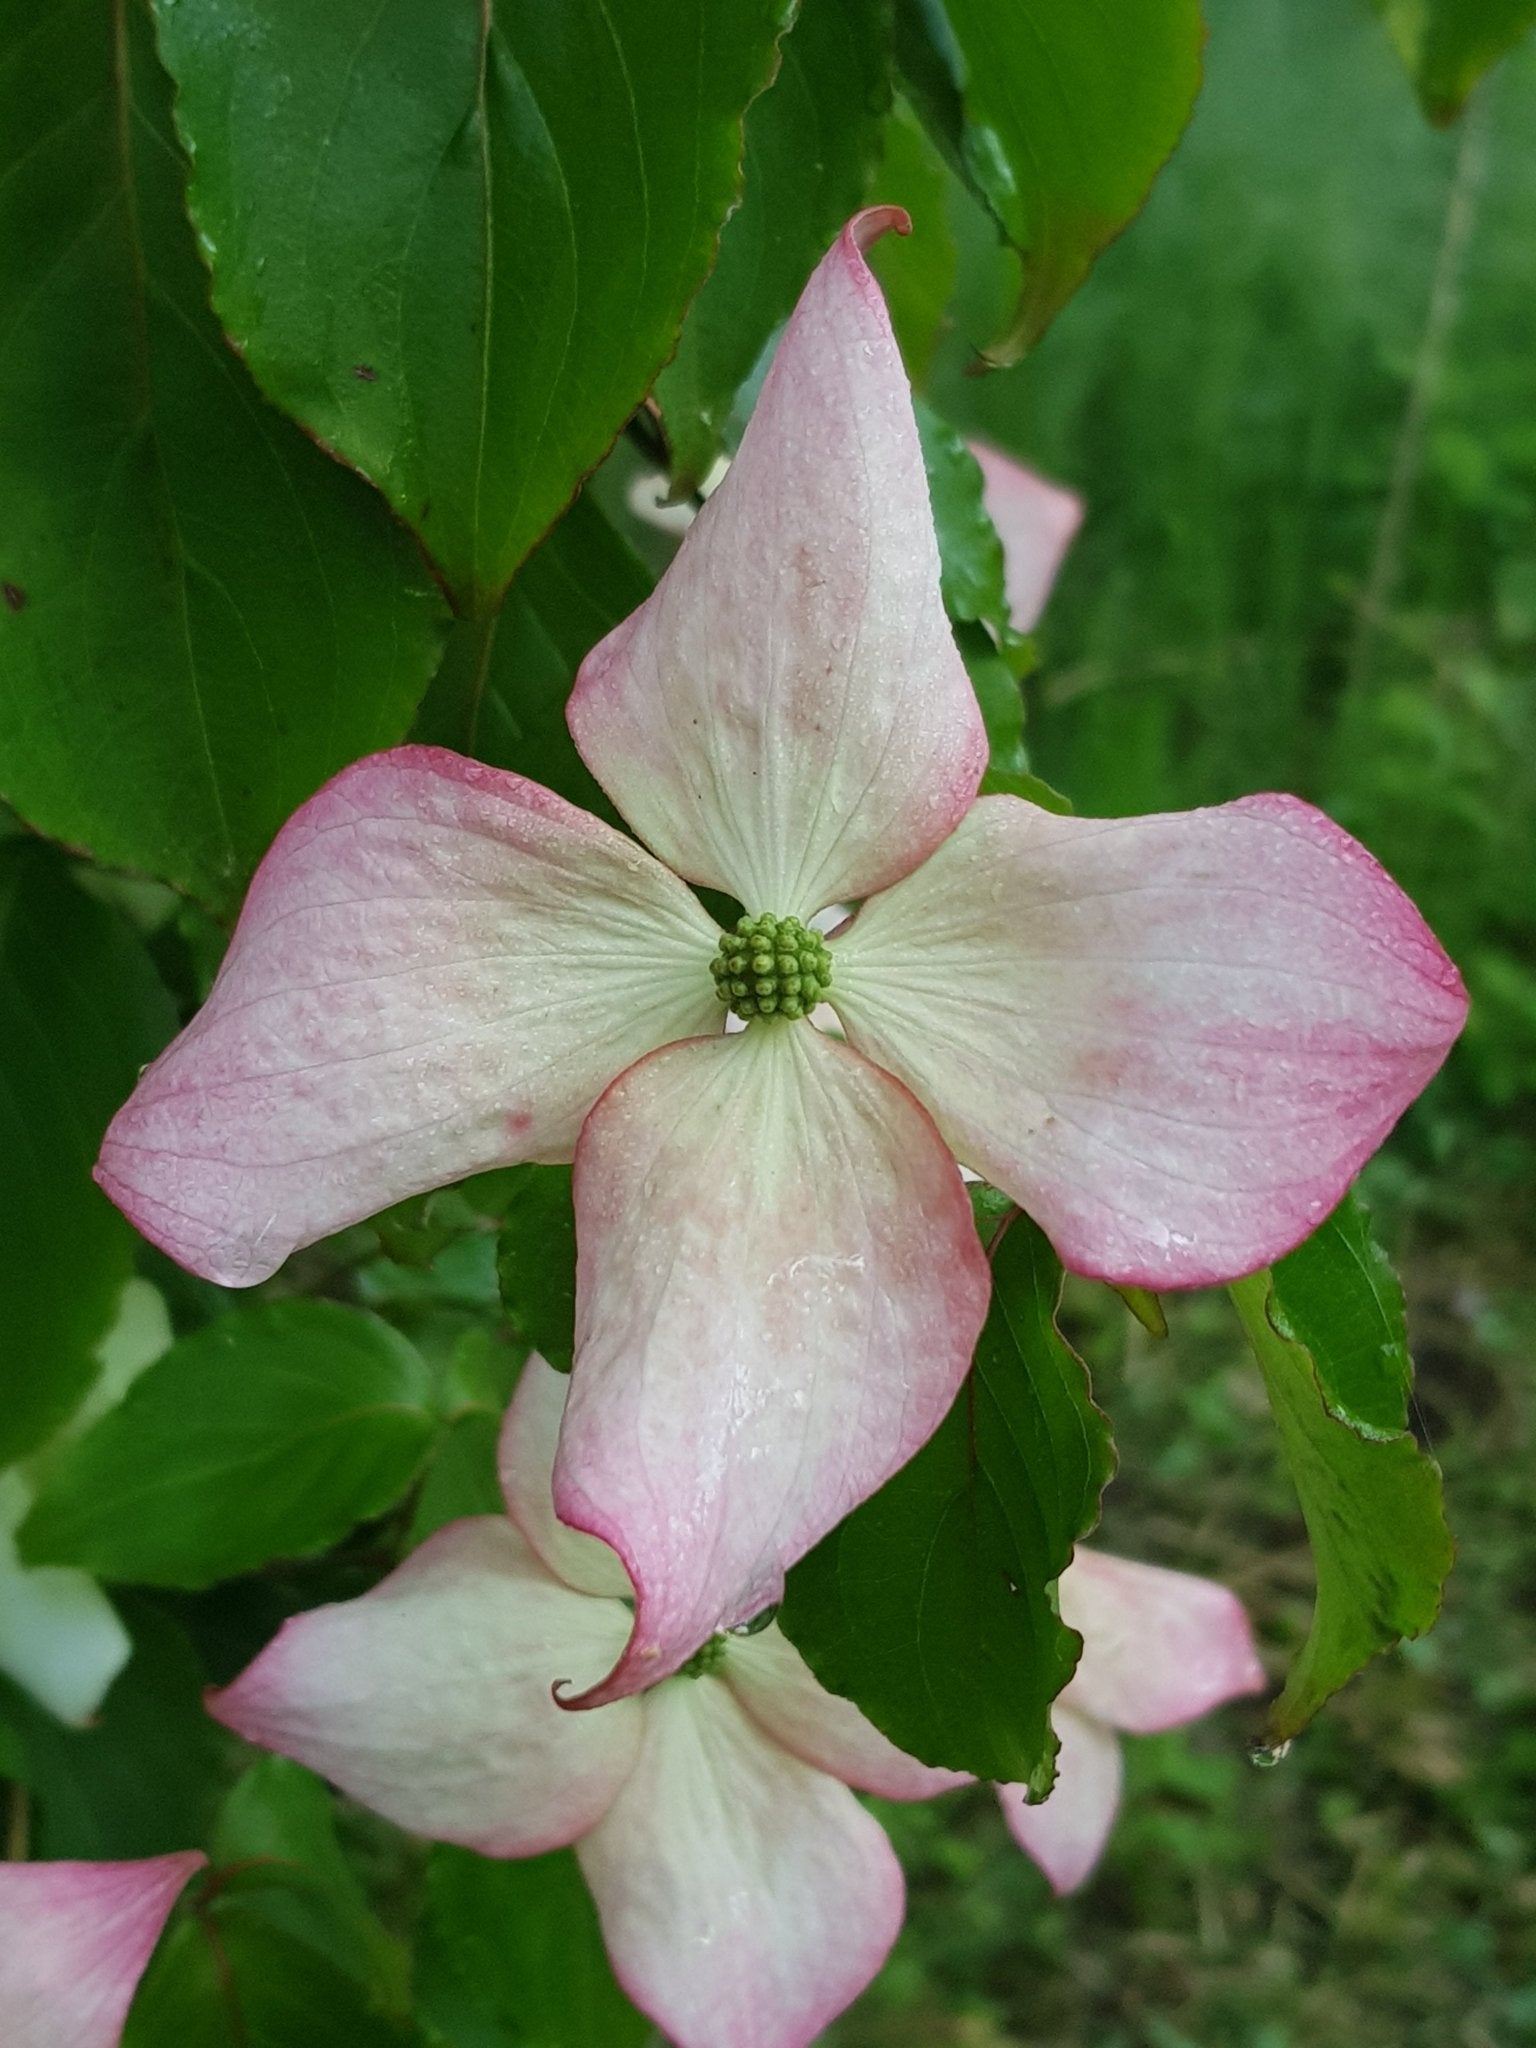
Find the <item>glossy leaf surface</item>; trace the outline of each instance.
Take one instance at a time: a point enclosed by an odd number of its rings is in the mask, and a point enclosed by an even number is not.
[[[990,351],[997,362],[1013,362],[1041,335],[1084,278],[1095,256],[1134,216],[1187,121],[1199,84],[1203,30],[1197,0],[1122,0],[1111,20],[1070,0],[949,0],[905,0],[900,49],[914,95],[926,121],[1021,257],[1024,281],[1011,321]]]
[[[183,210],[183,167],[170,127],[170,90],[137,5],[81,0],[42,12],[5,0],[0,12],[0,548],[0,794],[43,832],[186,889],[220,912],[232,911],[253,866],[285,815],[349,758],[401,738],[437,658],[442,607],[416,551],[375,500],[263,401],[208,311],[206,281]]]
[[[565,722],[565,704],[579,664],[590,649],[649,595],[653,578],[587,492],[582,494],[516,576],[499,613],[487,620],[458,621],[451,634],[444,663],[423,702],[413,737],[460,751],[530,777],[613,824],[622,822],[577,752]]]
[[[6,1161],[0,1252],[0,1356],[5,1398],[0,1403],[0,1468],[36,1446],[70,1413],[99,1371],[93,1352],[112,1319],[132,1261],[133,1232],[90,1181],[90,1169],[105,1126],[132,1087],[140,1065],[155,1054],[174,1029],[173,1009],[136,934],[120,915],[84,894],[63,861],[41,847],[18,839],[0,846],[0,1157]]]
[[[198,1588],[279,1558],[309,1555],[328,1548],[358,1522],[391,1506],[418,1470],[433,1431],[425,1366],[406,1338],[365,1312],[322,1301],[287,1301],[239,1309],[178,1344],[137,1380],[125,1399],[55,1460],[17,1540],[27,1562],[76,1564],[107,1578]]]
[[[1308,1348],[1313,1358],[1324,1400],[1329,1412],[1364,1437],[1401,1435],[1412,1383],[1401,1286],[1385,1253],[1373,1236],[1369,1212],[1353,1190],[1330,1218],[1274,1268],[1275,1290],[1270,1316],[1281,1334]]]
[[[983,473],[958,432],[927,404],[919,400],[915,409],[940,552],[942,588],[946,609],[956,623],[985,623],[1001,646],[1015,650],[1022,642],[1011,626],[1006,592],[1003,546],[983,502]]]
[[[915,407],[940,553],[943,597],[982,713],[990,755],[981,786],[982,794],[1010,793],[1054,812],[1070,813],[1071,802],[1031,772],[1024,739],[1025,707],[1020,678],[1033,664],[1033,643],[1013,628],[1005,586],[1005,551],[983,501],[983,473],[959,433],[920,398]]]
[[[191,206],[213,266],[215,303],[226,328],[266,390],[339,456],[371,478],[422,540],[463,610],[486,610],[601,457],[666,360],[738,188],[743,110],[771,76],[788,0],[564,0],[560,6],[482,5],[473,0],[337,0],[318,11],[305,0],[158,0],[160,44],[179,86],[177,120],[196,161]]]
[[[505,1213],[498,1254],[498,1272],[503,1302],[518,1335],[560,1371],[571,1371],[574,1342],[576,1237],[571,1168],[563,1166],[527,1165],[516,1169],[517,1180]]]
[[[944,1424],[913,1460],[791,1572],[779,1622],[827,1688],[852,1698],[891,1741],[921,1760],[1004,1782],[1032,1782],[1042,1795],[1051,1782],[1054,1748],[1048,1707],[1075,1668],[1080,1639],[1057,1619],[1052,1590],[1077,1541],[1094,1523],[1113,1457],[1106,1420],[1091,1402],[1085,1369],[1055,1327],[1062,1269],[1039,1229],[1022,1214],[1004,1229],[993,1250],[993,1304],[969,1379]]]
[[[1320,1232],[1321,1245],[1304,1245],[1269,1271],[1238,1282],[1230,1289],[1264,1379],[1312,1548],[1318,1589],[1312,1626],[1269,1717],[1268,1738],[1278,1744],[1295,1736],[1332,1694],[1380,1651],[1433,1625],[1453,1553],[1442,1507],[1440,1473],[1406,1429],[1407,1362],[1397,1286],[1351,1200]],[[1353,1426],[1344,1418],[1346,1411],[1371,1421]]]
[[[882,133],[882,154],[869,186],[872,201],[901,205],[912,219],[913,231],[909,238],[885,237],[870,250],[868,259],[884,293],[908,372],[917,388],[924,383],[945,328],[959,270],[958,254],[947,214],[952,177],[906,100],[896,98]]]
[[[890,95],[886,42],[887,0],[803,0],[793,30],[784,38],[779,75],[747,113],[743,201],[724,228],[717,265],[690,310],[676,355],[658,380],[657,391],[672,453],[674,488],[696,490],[717,452],[732,403],[774,330],[789,314],[804,282],[862,199]]]

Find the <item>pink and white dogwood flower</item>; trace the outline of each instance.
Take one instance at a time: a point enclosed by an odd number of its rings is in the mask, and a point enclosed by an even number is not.
[[[134,1993],[178,1893],[206,1858],[195,1850],[130,1862],[0,1862],[0,2039],[6,2048],[116,2048]]]
[[[825,1693],[777,1627],[711,1639],[687,1673],[583,1715],[564,1714],[550,1697],[551,1674],[584,1686],[605,1673],[629,1634],[628,1579],[611,1549],[555,1520],[550,1481],[567,1382],[536,1356],[528,1361],[502,1433],[502,1480],[512,1520],[480,1517],[443,1528],[368,1595],[296,1617],[232,1685],[209,1700],[212,1713],[253,1741],[300,1760],[399,1825],[494,1856],[529,1856],[574,1842],[623,1988],[683,2048],[804,2048],[881,1966],[904,1914],[903,1878],[887,1838],[848,1787],[916,1799],[963,1781],[902,1756],[846,1701]]]
[[[1242,1603],[1227,1588],[1209,1579],[1079,1547],[1058,1585],[1062,1618],[1084,1639],[1077,1671],[1051,1710],[1059,1747],[1056,1782],[1045,1801],[1031,1804],[1022,1785],[998,1786],[1002,1810],[1013,1837],[1045,1873],[1058,1895],[1070,1892],[1086,1880],[1106,1844],[1119,1803],[1123,1773],[1117,1730],[1145,1735],[1185,1724],[1232,1698],[1262,1690],[1266,1680]]]
[[[1054,817],[1012,797],[975,798],[987,751],[980,715],[943,612],[932,518],[906,378],[863,248],[904,215],[881,207],[855,219],[808,282],[735,459],[654,592],[581,666],[567,715],[579,749],[643,846],[525,780],[432,749],[402,748],[348,768],[292,818],[262,863],[208,1005],[142,1081],[106,1136],[97,1177],[143,1231],[186,1265],[228,1285],[256,1283],[297,1247],[420,1190],[514,1160],[574,1160],[579,1254],[576,1369],[555,1476],[558,1513],[620,1553],[636,1589],[635,1629],[621,1663],[586,1704],[646,1685],[779,1596],[784,1570],[926,1441],[956,1394],[985,1311],[987,1285],[954,1155],[1025,1205],[1079,1271],[1155,1287],[1200,1285],[1251,1271],[1307,1234],[1439,1064],[1464,1015],[1459,979],[1414,909],[1361,848],[1306,804],[1266,796],[1183,816],[1104,821]],[[723,937],[687,883],[724,890],[746,906],[747,930]],[[804,926],[838,900],[863,906],[828,945]],[[848,1041],[817,1032],[806,1015],[825,994]],[[751,1019],[748,1031],[721,1035],[722,1001]]]

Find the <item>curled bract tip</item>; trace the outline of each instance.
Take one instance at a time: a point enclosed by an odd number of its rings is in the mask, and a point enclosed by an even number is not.
[[[659,1644],[637,1645],[640,1624],[637,1620],[622,1655],[604,1677],[578,1691],[570,1678],[556,1681],[550,1688],[553,1703],[567,1713],[582,1713],[610,1705],[645,1691],[676,1673],[697,1650],[666,1656]]]
[[[852,217],[844,231],[862,255],[885,233],[893,232],[906,237],[912,233],[912,221],[906,210],[898,205],[885,204],[868,207]]]

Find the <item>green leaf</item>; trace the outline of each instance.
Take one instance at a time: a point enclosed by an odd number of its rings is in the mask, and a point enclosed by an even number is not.
[[[957,80],[962,60],[940,0],[894,0],[893,54],[902,91],[927,134],[934,149],[954,175],[969,182],[963,152],[964,108]]]
[[[480,1228],[456,1236],[424,1266],[399,1264],[383,1257],[356,1270],[355,1283],[360,1301],[367,1307],[390,1312],[392,1320],[408,1327],[413,1319],[430,1318],[441,1309],[479,1314],[494,1313],[499,1298],[495,1270],[495,1240],[489,1232]]]
[[[1002,793],[1028,797],[1036,779],[1030,775],[1024,738],[1025,708],[1021,685],[982,626],[957,626],[955,637],[976,695],[988,741],[988,761],[980,791],[988,795]],[[1071,809],[1063,798],[1061,807]],[[1045,807],[1058,809],[1054,802]]]
[[[975,691],[988,740],[989,758],[981,783],[981,794],[1010,793],[1058,815],[1072,814],[1072,800],[1031,772],[1024,740],[1025,708],[1020,680],[982,625],[961,623],[955,626],[955,639]]]
[[[584,492],[515,578],[501,611],[489,620],[459,621],[452,633],[445,662],[422,705],[413,737],[455,748],[527,776],[613,824],[622,822],[577,752],[566,723],[565,708],[576,671],[587,652],[647,597],[654,580],[589,495]]]
[[[1004,547],[984,506],[982,472],[959,432],[920,398],[914,406],[941,558],[941,586],[946,609],[955,622],[986,624],[999,647],[1016,650],[1026,644],[1012,627],[1005,591]]]
[[[183,168],[170,128],[169,88],[133,0],[73,0],[40,14],[21,0],[0,3],[0,464],[0,583],[0,793],[36,827],[115,864],[145,870],[228,912],[279,824],[322,780],[356,755],[400,739],[437,658],[443,608],[415,551],[364,486],[329,462],[263,401],[207,310],[205,279],[183,211]]]
[[[498,1322],[487,1321],[483,1312],[456,1336],[448,1360],[439,1404],[452,1415],[471,1407],[485,1410],[499,1422],[511,1398],[526,1355]],[[499,1287],[494,1278],[494,1244],[492,1248],[492,1294],[499,1303]],[[509,1180],[518,1169],[506,1169]]]
[[[414,1548],[439,1529],[464,1516],[506,1513],[498,1477],[498,1450],[501,1416],[486,1409],[470,1408],[454,1418],[438,1441],[418,1498],[408,1534],[408,1546]]]
[[[106,1335],[131,1268],[134,1233],[89,1178],[105,1125],[134,1086],[139,1067],[159,1050],[175,1028],[175,1015],[140,940],[125,920],[78,889],[65,862],[27,839],[0,843],[0,1154],[7,1166],[0,1220],[0,1343],[4,1359],[4,1400],[0,1404],[0,1469],[37,1446],[72,1412],[99,1372],[95,1348]]]
[[[976,1229],[984,1247],[990,1249],[1005,1224],[1012,1220],[1018,1205],[1002,1190],[980,1180],[967,1183],[967,1190]]]
[[[386,1257],[396,1264],[426,1271],[449,1246],[481,1228],[482,1218],[455,1185],[407,1198],[369,1219]]]
[[[1082,282],[1095,256],[1135,215],[1188,120],[1200,82],[1203,29],[1197,0],[1120,0],[1111,20],[1073,0],[976,0],[905,0],[897,48],[916,104],[937,144],[945,149],[1022,259],[1023,286],[1010,323],[990,353],[997,363],[1012,362],[1036,341]]]
[[[1401,1286],[1385,1253],[1373,1237],[1369,1213],[1354,1191],[1310,1237],[1274,1267],[1274,1294],[1270,1315],[1279,1334],[1307,1348],[1313,1357],[1323,1398],[1329,1412],[1363,1437],[1391,1438],[1404,1433],[1412,1381]]]
[[[882,157],[872,176],[868,196],[872,202],[901,204],[912,218],[913,232],[909,237],[884,236],[871,248],[868,259],[884,293],[909,377],[919,389],[927,377],[946,326],[958,276],[958,253],[947,215],[952,177],[906,100],[897,97],[884,127]]]
[[[1053,1588],[1079,1539],[1092,1526],[1114,1461],[1107,1423],[1090,1399],[1086,1371],[1054,1324],[1063,1270],[1038,1226],[1021,1214],[1005,1227],[993,1248],[993,1303],[968,1381],[949,1416],[923,1450],[791,1572],[778,1620],[826,1687],[849,1697],[897,1745],[922,1760],[1002,1782],[1027,1782],[1042,1796],[1052,1781],[1054,1749],[1048,1709],[1075,1667],[1081,1641],[1057,1617]]]
[[[516,1169],[519,1179],[505,1213],[498,1255],[498,1269],[503,1303],[517,1333],[561,1372],[571,1370],[574,1345],[576,1239],[570,1167],[529,1165]]]
[[[116,1602],[133,1638],[133,1654],[87,1729],[65,1727],[0,1676],[0,1726],[9,1725],[20,1753],[20,1773],[34,1796],[31,1853],[43,1859],[111,1860],[165,1854],[205,1842],[214,1806],[227,1780],[227,1758],[234,1742],[203,1710],[204,1672],[183,1629],[143,1595],[119,1595]]]
[[[674,489],[696,491],[719,450],[732,403],[776,327],[788,316],[806,279],[862,199],[890,98],[888,58],[889,0],[803,0],[794,28],[784,40],[779,75],[747,113],[743,201],[726,225],[716,266],[690,310],[676,354],[655,386],[671,451]]]
[[[361,1984],[382,1989],[389,2006],[403,2010],[409,2005],[406,1959],[401,1945],[384,1931],[338,1838],[334,1797],[321,1779],[287,1758],[263,1755],[231,1787],[216,1821],[211,1851],[215,1864],[256,1864],[266,1880],[245,1895],[253,1912],[333,1961]]]
[[[243,1878],[189,1894],[191,1917],[182,1918],[155,1955],[130,2012],[122,2048],[290,2048],[317,2048],[317,2044],[345,2044],[345,2048],[410,2048],[421,2038],[410,2026],[378,2011],[373,1993],[308,1944],[270,1921],[263,1908],[263,1891]]]
[[[458,1847],[434,1847],[428,1866],[429,1931],[438,1944],[447,1979],[438,1996],[454,1991],[464,2013],[511,2029],[511,2039],[545,2048],[637,2048],[652,2038],[650,2023],[629,2004],[615,1981],[604,1950],[596,1913],[571,1850],[520,1861],[490,1861]],[[485,2037],[455,2033],[449,2038],[476,2041]]]
[[[463,610],[486,610],[601,457],[666,360],[738,188],[744,109],[771,77],[789,0],[562,0],[558,6],[452,0],[328,0],[155,0],[162,52],[178,83],[177,119],[195,162],[190,206],[212,263],[216,310],[265,389],[343,459],[372,479],[422,540]]]
[[[956,629],[956,639],[977,695],[989,741],[989,763],[981,786],[983,794],[1011,793],[1056,813],[1071,813],[1071,802],[1031,773],[1024,741],[1025,708],[1020,678],[1033,660],[1033,642],[1013,630],[1006,597],[1003,547],[984,504],[982,472],[958,431],[919,398],[915,409],[941,560],[941,584],[946,608]]]
[[[25,1562],[77,1565],[107,1578],[197,1589],[280,1558],[322,1553],[357,1523],[390,1507],[411,1483],[433,1434],[426,1369],[411,1344],[369,1313],[328,1302],[295,1300],[240,1308],[179,1343],[137,1380],[124,1400],[52,1463],[17,1540]]]
[[[1157,1293],[1141,1287],[1128,1285],[1111,1285],[1129,1312],[1151,1336],[1159,1340],[1166,1339],[1169,1333],[1167,1320],[1161,1299]]]
[[[1372,0],[1416,89],[1425,114],[1437,125],[1445,125],[1458,118],[1472,89],[1489,68],[1516,45],[1536,22],[1536,0]]]
[[[915,410],[940,554],[942,594],[981,709],[989,743],[989,760],[982,791],[1029,796],[1046,787],[1030,775],[1024,741],[1024,702],[1018,673],[1029,657],[1030,642],[1012,628],[1006,597],[1003,547],[984,505],[982,472],[959,433],[920,398]],[[1057,809],[1065,799],[1046,805]]]
[[[1311,1629],[1268,1719],[1268,1739],[1278,1745],[1298,1733],[1331,1695],[1380,1651],[1433,1625],[1454,1551],[1444,1518],[1438,1467],[1420,1451],[1406,1427],[1408,1375],[1400,1295],[1382,1254],[1371,1244],[1360,1207],[1351,1199],[1306,1246],[1230,1289],[1263,1376],[1313,1551],[1318,1593]]]

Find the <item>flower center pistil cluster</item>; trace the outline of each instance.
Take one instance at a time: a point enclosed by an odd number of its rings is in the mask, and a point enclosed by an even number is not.
[[[793,1019],[808,1016],[829,990],[832,970],[831,953],[820,935],[792,916],[781,918],[766,912],[756,916],[742,915],[734,931],[723,934],[711,966],[718,999],[744,1020],[777,1016]]]
[[[677,1675],[684,1678],[697,1678],[712,1675],[720,1669],[724,1662],[727,1645],[727,1636],[722,1632],[712,1636],[679,1669]]]

